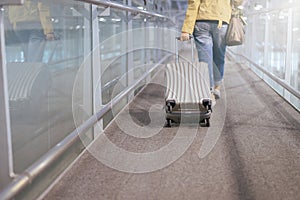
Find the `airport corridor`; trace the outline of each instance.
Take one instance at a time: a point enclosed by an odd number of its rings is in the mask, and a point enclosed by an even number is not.
[[[148,160],[140,160],[136,163],[127,163],[128,169],[132,169],[131,173],[124,172],[108,167],[100,162],[95,154],[87,151],[69,168],[43,199],[47,200],[58,199],[86,199],[118,199],[122,200],[145,199],[224,199],[228,200],[251,199],[261,200],[266,199],[300,199],[300,149],[300,114],[294,109],[242,63],[237,63],[233,60],[227,59],[225,81],[222,92],[223,96],[217,103],[213,110],[210,128],[194,125],[185,125],[163,128],[154,136],[146,139],[136,138],[123,132],[116,122],[111,123],[104,133],[107,138],[117,146],[132,152],[153,152],[171,142],[178,133],[183,141],[197,133],[191,143],[182,156],[166,167],[147,173],[133,173],[136,165],[151,165]],[[140,125],[150,124],[148,112],[152,104],[163,103],[163,87],[158,87],[150,83],[133,101],[121,114],[116,118],[122,118],[123,113],[129,113],[133,121]],[[112,155],[116,154],[107,151],[108,142],[102,134],[90,148]],[[115,157],[115,160],[126,163],[126,158]],[[156,120],[157,126],[161,126],[162,121]],[[225,112],[225,120],[221,116],[222,112]],[[183,149],[174,147],[174,151]],[[162,79],[160,74],[156,79]],[[169,155],[175,155],[170,150]],[[168,159],[162,155],[161,159]],[[183,135],[179,130],[183,130]]]

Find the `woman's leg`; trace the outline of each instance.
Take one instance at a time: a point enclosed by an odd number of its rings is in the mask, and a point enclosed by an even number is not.
[[[194,39],[196,44],[196,48],[197,48],[199,62],[203,62],[208,64],[210,83],[210,87],[212,88],[214,87],[213,68],[213,42],[211,32],[211,27],[210,23],[206,22],[196,22],[193,35],[194,35]]]
[[[219,86],[221,83],[223,79],[224,75],[225,53],[226,53],[226,43],[225,41],[226,33],[228,25],[227,24],[223,24],[221,28],[218,28],[217,24],[214,28],[213,33],[213,67],[214,65],[213,69],[214,85],[215,86]]]

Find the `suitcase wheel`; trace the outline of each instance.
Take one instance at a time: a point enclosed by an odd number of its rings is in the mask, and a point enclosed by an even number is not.
[[[166,119],[165,127],[171,127],[171,119]]]
[[[199,124],[201,125],[199,126],[206,127],[210,127],[210,119],[208,118],[204,118],[206,119],[201,120]]]
[[[173,108],[176,104],[177,103],[173,100],[167,100],[166,103],[166,112],[168,113],[172,113],[172,110]]]
[[[171,105],[167,105],[166,110],[167,108],[166,112],[167,110],[167,113],[172,113],[172,106]]]

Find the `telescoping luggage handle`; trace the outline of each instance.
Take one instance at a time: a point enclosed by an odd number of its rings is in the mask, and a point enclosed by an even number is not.
[[[180,62],[179,61],[179,54],[178,41],[181,41],[180,39],[180,37],[176,37],[175,40],[175,51],[176,63]],[[196,61],[195,60],[194,53],[194,39],[192,35],[189,35],[189,40],[186,41],[192,41],[191,42],[192,58],[192,62]],[[184,41],[182,41],[182,42],[186,42]]]

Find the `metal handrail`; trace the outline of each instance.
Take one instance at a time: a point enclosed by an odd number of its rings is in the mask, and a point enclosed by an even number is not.
[[[167,55],[157,63],[131,86],[121,92],[121,93],[111,100],[111,102],[105,105],[102,109],[92,116],[75,130],[72,132],[64,139],[45,154],[37,161],[29,167],[21,174],[16,177],[0,194],[0,199],[11,199],[17,195],[20,192],[36,178],[43,172],[47,169],[75,143],[80,140],[80,136],[89,130],[93,126],[108,112],[118,103],[130,92],[135,88],[148,76],[159,67],[160,67],[162,63],[166,61],[171,55]]]
[[[156,17],[169,20],[172,21],[170,18],[160,14],[154,12],[150,12],[145,10],[138,9],[138,8],[121,4],[108,1],[100,0],[77,0],[79,1],[92,4],[94,5],[110,7],[113,8],[130,12],[137,14],[144,14],[144,15]]]
[[[284,81],[281,79],[277,77],[265,69],[260,65],[256,63],[246,56],[242,54],[236,53],[233,51],[228,49],[229,51],[229,53],[239,56],[245,59],[253,65],[259,70],[265,74],[270,78],[292,94],[299,99],[300,99],[300,92],[296,90]]]

